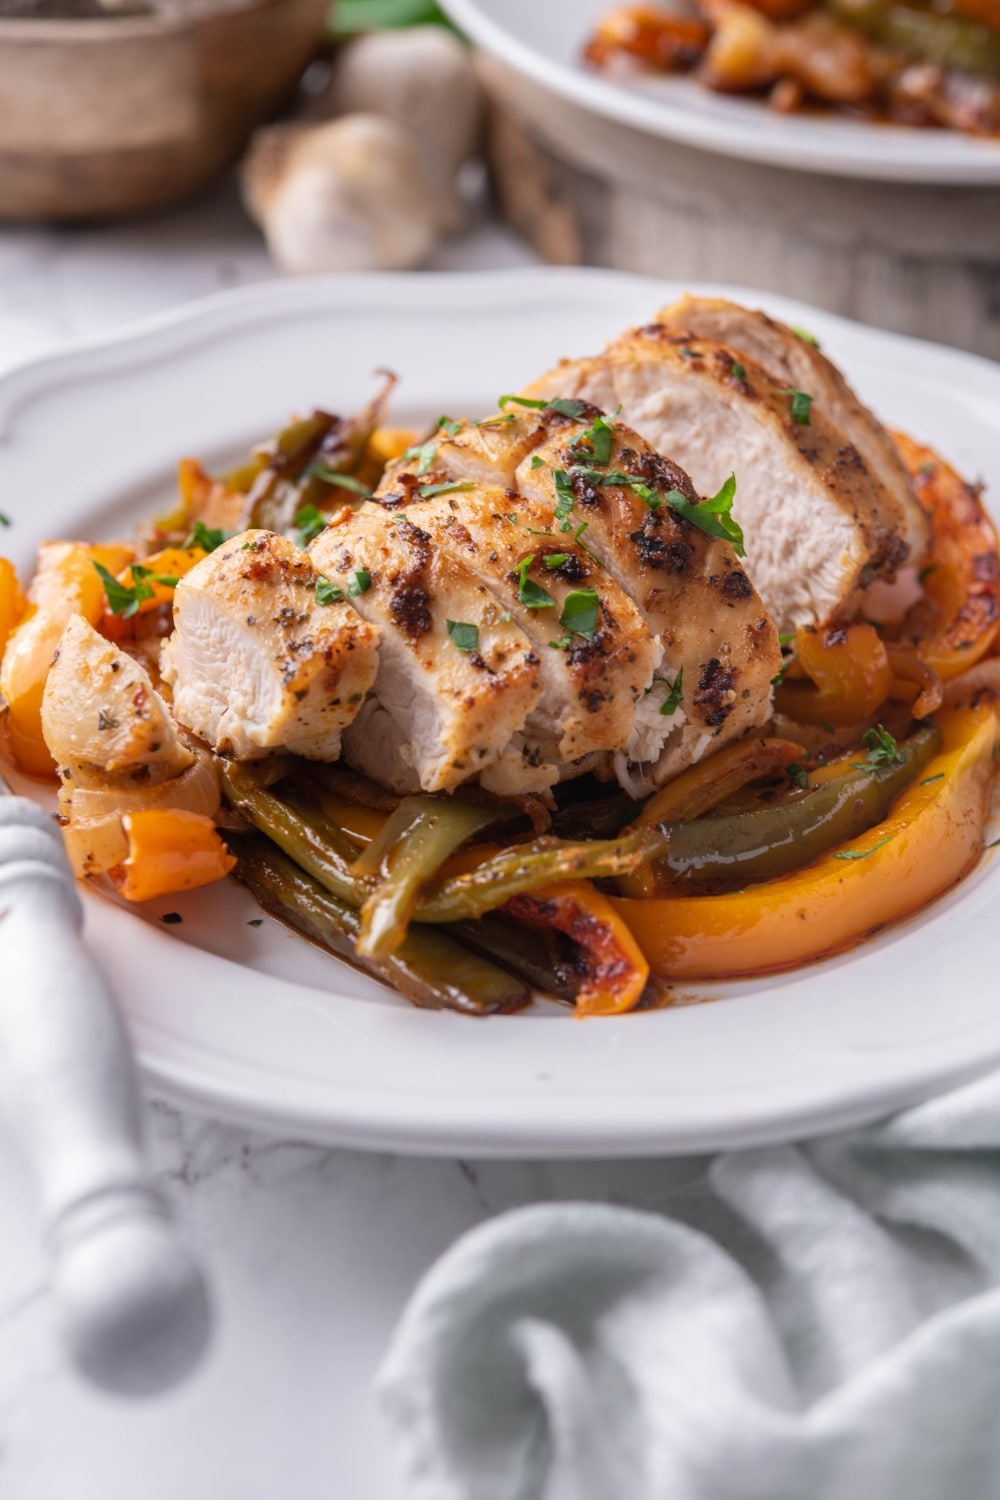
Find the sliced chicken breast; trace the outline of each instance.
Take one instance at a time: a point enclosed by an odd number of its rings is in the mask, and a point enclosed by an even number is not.
[[[623,748],[632,738],[637,707],[650,687],[662,653],[631,598],[572,535],[553,530],[551,508],[505,490],[478,485],[409,504],[406,513],[445,551],[465,561],[530,641],[540,661],[541,697],[509,751],[479,779],[485,787],[510,792],[540,785],[539,772],[547,772],[549,785],[587,766],[586,757]],[[398,471],[385,479],[386,494],[397,494],[403,480]]]
[[[889,433],[855,393],[836,366],[825,357],[810,337],[760,312],[720,299],[686,296],[657,314],[656,321],[674,335],[713,339],[760,364],[784,389],[796,388],[812,396],[816,406],[858,450],[870,470],[896,502],[904,518],[902,535],[908,544],[911,562],[919,563],[929,543],[929,522]]]
[[[492,463],[498,483],[510,487],[517,497],[508,502],[514,514],[519,506],[557,540],[544,539],[546,547],[582,544],[591,559],[632,602],[663,654],[651,687],[638,701],[631,735],[614,757],[615,775],[631,794],[639,797],[723,743],[766,721],[770,711],[771,680],[781,665],[776,632],[729,542],[711,536],[673,509],[665,497],[672,492],[697,505],[698,497],[685,473],[663,458],[621,423],[614,420],[605,462],[599,465],[588,443],[588,430],[601,411],[580,403],[569,416],[565,410],[525,411],[503,426],[467,427],[456,437],[439,440],[434,459],[439,473],[458,482]],[[630,483],[599,481],[594,465],[609,476],[618,472],[655,498],[649,505]],[[386,477],[385,490],[390,497],[405,489],[397,472]],[[456,516],[461,522],[464,492],[456,492]],[[488,444],[478,435],[489,432]]]
[[[732,473],[738,482],[734,512],[745,534],[748,575],[782,633],[806,624],[822,625],[851,614],[863,589],[878,575],[890,577],[907,554],[904,518],[897,503],[867,468],[857,448],[814,406],[779,385],[758,363],[710,340],[678,338],[657,323],[625,334],[596,359],[565,362],[528,388],[532,398],[577,397],[621,415],[655,449],[683,467],[702,496],[714,496]]]
[[[344,738],[344,756],[351,764],[397,792],[446,791],[489,770],[527,720],[542,694],[541,661],[531,642],[472,569],[457,553],[446,551],[415,519],[370,504],[353,513],[346,511],[312,545],[312,559],[325,576],[345,590],[360,615],[380,632],[379,670],[371,696]]]
[[[95,789],[118,785],[149,786],[170,780],[194,766],[195,756],[180,738],[168,707],[141,665],[101,635],[79,614],[68,621],[46,682],[42,704],[42,729],[47,744],[66,786]]]
[[[310,558],[285,537],[255,529],[226,542],[181,579],[174,594],[174,633],[162,650],[162,677],[172,688],[175,717],[222,754],[249,761],[282,749],[314,759],[331,760],[339,755],[342,731],[354,718],[376,677],[378,630],[353,611],[345,597],[331,598],[327,589],[317,593],[318,574]]]

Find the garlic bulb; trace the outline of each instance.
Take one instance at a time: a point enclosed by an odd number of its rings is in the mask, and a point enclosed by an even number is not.
[[[441,227],[449,231],[461,225],[462,211],[454,186],[458,169],[473,155],[478,144],[481,119],[481,94],[470,49],[448,30],[432,25],[370,33],[353,39],[336,53],[329,84],[313,105],[313,111],[336,115],[360,111],[380,113],[401,123],[419,153]]]
[[[272,258],[283,269],[296,275],[320,272],[415,268],[435,247],[440,227],[440,211],[421,159],[402,124],[380,114],[352,113],[326,123],[276,126],[257,131],[240,172],[248,212],[262,226]]]

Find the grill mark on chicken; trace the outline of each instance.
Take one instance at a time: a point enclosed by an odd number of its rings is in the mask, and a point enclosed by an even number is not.
[[[396,520],[397,531],[407,545],[411,566],[400,579],[391,579],[394,586],[388,607],[393,621],[411,642],[430,632],[433,624],[431,610],[432,594],[426,586],[426,576],[431,560],[430,536],[407,519],[401,517]]]
[[[659,513],[650,512],[644,519],[640,527],[629,534],[629,540],[633,543],[640,561],[645,567],[665,572],[680,577],[687,571],[694,551],[693,546],[676,538],[662,535],[662,525]]]
[[[712,657],[703,667],[698,680],[698,689],[693,701],[701,710],[705,723],[714,728],[720,727],[732,712],[736,699],[736,686],[738,682],[738,673],[730,667],[725,667],[718,658]]]

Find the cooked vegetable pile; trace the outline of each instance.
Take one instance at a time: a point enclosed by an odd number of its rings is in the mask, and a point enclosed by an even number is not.
[[[612,9],[599,22],[585,49],[586,59],[597,67],[617,69],[630,64],[665,72],[692,72],[705,86],[720,92],[766,94],[774,108],[787,113],[818,104],[870,118],[917,126],[942,126],[980,135],[1000,134],[1000,4],[995,0],[780,0],[694,0],[689,6],[639,5]]]
[[[669,982],[766,972],[830,953],[915,910],[960,878],[982,851],[998,740],[1000,553],[979,493],[932,451],[881,427],[809,335],[725,302],[687,298],[591,359],[564,362],[478,422],[443,417],[425,433],[385,425],[391,379],[358,418],[307,415],[219,479],[183,460],[178,507],[146,526],[137,544],[47,541],[26,595],[11,564],[0,558],[0,676],[7,750],[23,772],[59,779],[59,813],[74,869],[134,903],[172,897],[234,874],[273,916],[422,1005],[476,1014],[517,1011],[542,991],[587,1017],[662,1004]]]

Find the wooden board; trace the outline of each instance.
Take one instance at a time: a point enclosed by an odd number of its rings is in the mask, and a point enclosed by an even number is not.
[[[819,176],[735,160],[660,140],[572,106],[481,53],[478,65],[491,102],[487,151],[502,213],[548,261],[567,264],[593,264],[675,278],[725,281],[778,291],[877,326],[936,340],[1000,359],[1000,192],[989,189],[886,184]]]

